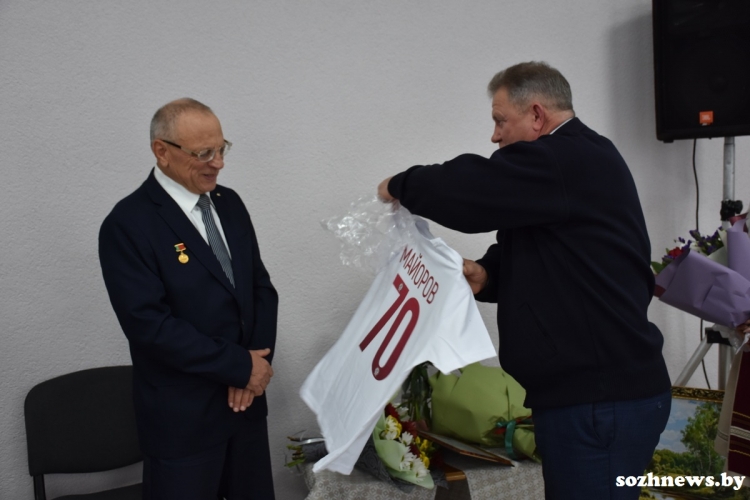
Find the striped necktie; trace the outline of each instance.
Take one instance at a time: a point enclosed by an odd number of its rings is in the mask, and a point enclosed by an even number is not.
[[[231,260],[224,242],[214,221],[211,211],[211,204],[207,195],[201,194],[197,203],[201,210],[203,223],[204,223],[209,244],[212,250],[233,287],[234,281]]]

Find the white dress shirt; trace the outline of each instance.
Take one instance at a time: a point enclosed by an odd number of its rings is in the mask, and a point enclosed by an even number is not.
[[[205,226],[203,222],[201,209],[197,204],[199,199],[199,195],[189,191],[183,186],[172,179],[162,172],[157,165],[154,169],[154,176],[157,181],[178,205],[183,211],[199,232],[208,245],[208,240]],[[211,204],[211,213],[216,226],[224,242],[231,259],[231,253],[219,218],[210,196],[208,196]]]
[[[554,134],[556,131],[572,119],[574,117],[571,117],[563,122],[548,134],[550,135]]]

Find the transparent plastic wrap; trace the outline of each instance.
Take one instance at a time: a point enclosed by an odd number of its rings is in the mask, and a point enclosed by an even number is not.
[[[363,196],[351,203],[347,214],[333,217],[321,221],[322,226],[332,232],[341,243],[340,257],[343,264],[359,268],[373,275],[377,274],[389,261],[394,254],[402,250],[408,239],[417,235],[418,231],[415,225],[416,217],[398,203],[384,203],[374,196]]]
[[[736,329],[722,325],[714,324],[711,328],[714,330],[719,332],[723,338],[727,339],[734,350],[735,354],[741,350],[745,352],[750,352],[750,333],[740,333],[736,331]]]

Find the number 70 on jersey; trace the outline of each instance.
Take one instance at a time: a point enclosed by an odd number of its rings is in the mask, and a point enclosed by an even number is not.
[[[393,286],[397,289],[398,295],[395,301],[367,334],[359,346],[361,351],[365,350],[395,314],[395,319],[381,343],[372,361],[372,374],[376,380],[382,380],[388,377],[403,351],[419,319],[420,305],[416,297],[407,298],[410,289],[398,273],[393,282]],[[411,313],[408,322],[401,332],[397,342],[384,364],[382,359],[386,349],[408,313]]]

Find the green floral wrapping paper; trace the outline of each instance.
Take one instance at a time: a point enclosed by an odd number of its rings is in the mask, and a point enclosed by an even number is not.
[[[506,447],[505,432],[512,432],[512,448],[515,453],[538,460],[532,425],[525,423],[532,412],[523,406],[526,393],[522,386],[499,367],[488,367],[475,362],[461,370],[461,375],[437,373],[429,378],[432,389],[432,432],[472,443],[493,447]],[[509,431],[500,431],[504,426],[498,425],[506,422],[516,421]]]
[[[382,413],[372,433],[375,448],[378,455],[392,476],[399,479],[430,489],[434,488],[434,482],[427,468],[424,466],[419,458],[414,456],[409,453],[409,447],[397,440],[382,437],[388,433],[385,415]],[[410,455],[414,460],[409,460]]]

